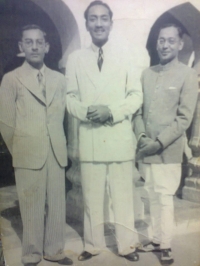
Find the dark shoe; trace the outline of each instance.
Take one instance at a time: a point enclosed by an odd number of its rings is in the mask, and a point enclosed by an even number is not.
[[[83,254],[82,252],[80,256],[79,254],[78,260],[80,261],[84,261],[89,259],[92,258],[93,255],[90,253],[86,251],[83,252]]]
[[[73,263],[73,262],[70,258],[66,257],[56,262],[59,264],[62,265],[72,265]]]
[[[27,263],[25,264],[23,265],[25,266],[37,266],[38,263]]]
[[[172,258],[172,253],[171,248],[167,249],[161,249],[161,258],[160,260],[162,265],[169,265],[173,263],[174,261],[173,256]]]
[[[138,252],[160,252],[160,244],[156,244],[152,242],[150,242],[144,245],[139,246],[137,249]]]
[[[129,254],[122,256],[125,258],[130,261],[138,261],[139,260],[139,256],[137,252],[136,251]]]
[[[44,260],[49,261],[55,263],[57,263],[61,265],[72,265],[73,263],[73,262],[70,258],[66,257],[62,259],[57,261],[53,260],[51,260],[44,258]]]

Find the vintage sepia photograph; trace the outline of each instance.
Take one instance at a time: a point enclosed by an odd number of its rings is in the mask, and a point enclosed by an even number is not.
[[[200,0],[11,0],[0,0],[0,233],[0,266],[54,266],[58,265],[93,266],[127,266],[131,265],[146,266],[172,265],[177,266],[200,266],[200,88]]]

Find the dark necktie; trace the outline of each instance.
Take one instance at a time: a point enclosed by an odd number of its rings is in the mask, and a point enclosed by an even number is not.
[[[46,94],[45,85],[43,74],[39,71],[38,73],[38,77],[39,87],[44,97],[46,98]]]
[[[103,51],[101,47],[99,50],[99,54],[97,63],[99,68],[99,70],[100,72],[102,67],[103,61]]]

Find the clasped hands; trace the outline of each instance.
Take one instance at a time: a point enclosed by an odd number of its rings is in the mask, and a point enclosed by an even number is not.
[[[110,117],[111,113],[109,108],[108,107],[108,106],[101,105],[98,105],[94,106],[90,106],[88,107],[87,118],[91,121],[95,123],[106,124],[107,122],[111,122],[110,119]]]
[[[156,154],[162,147],[159,141],[155,141],[152,139],[148,137],[144,137],[142,136],[139,141],[138,144],[136,154],[136,161],[140,160],[147,156]]]

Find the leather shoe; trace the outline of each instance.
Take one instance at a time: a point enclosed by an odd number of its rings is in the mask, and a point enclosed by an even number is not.
[[[139,256],[137,252],[136,251],[129,254],[122,256],[125,258],[130,261],[138,261],[139,260]]]
[[[72,265],[73,263],[73,262],[70,258],[66,257],[61,260],[57,261],[58,264],[63,265]]]
[[[72,265],[73,263],[73,262],[70,258],[66,257],[60,260],[56,261],[46,259],[44,260],[48,261],[60,264],[61,265]]]
[[[38,263],[27,263],[25,264],[23,265],[25,266],[37,266]]]
[[[92,258],[93,255],[90,253],[86,251],[83,252],[83,254],[82,252],[80,256],[79,254],[78,260],[80,261],[84,261],[89,259]]]

